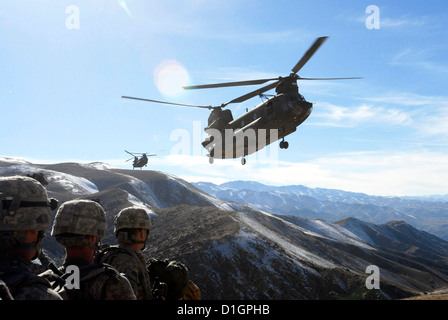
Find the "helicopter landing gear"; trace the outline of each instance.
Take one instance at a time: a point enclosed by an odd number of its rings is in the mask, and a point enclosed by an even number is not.
[[[209,160],[209,164],[213,164],[214,160],[214,158],[210,156],[209,155],[209,159],[207,160]]]
[[[289,145],[289,143],[283,139],[282,140],[279,145],[281,149],[288,149]]]
[[[241,164],[244,165],[246,164],[246,160],[244,156],[241,158]]]

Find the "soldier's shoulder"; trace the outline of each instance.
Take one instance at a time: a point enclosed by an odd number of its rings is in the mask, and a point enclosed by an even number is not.
[[[9,278],[5,281],[13,296],[15,300],[62,300],[61,296],[52,289],[50,283],[45,279],[31,272],[27,273],[23,273],[14,275],[14,276]]]
[[[61,296],[55,291],[54,290],[43,285],[36,285],[36,286],[24,288],[19,288],[14,295],[14,299],[17,300],[63,300]]]
[[[129,259],[129,257],[131,257],[135,255],[131,249],[124,247],[113,245],[115,246],[104,246],[95,257],[95,261],[99,263],[109,263],[117,259]]]

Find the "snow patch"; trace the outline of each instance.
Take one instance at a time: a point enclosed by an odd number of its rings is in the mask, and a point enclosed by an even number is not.
[[[45,178],[48,182],[56,183],[66,190],[71,192],[72,194],[83,195],[88,195],[96,193],[99,191],[97,186],[92,182],[87,179],[69,174],[64,173],[51,170],[43,169],[28,165],[16,165],[14,166],[4,167],[0,167],[0,174],[23,175],[31,174],[36,173],[40,173],[44,174]]]
[[[162,202],[158,199],[151,189],[147,184],[140,180],[131,176],[125,176],[128,177],[129,181],[130,184],[143,199],[142,200],[146,203],[148,203],[159,207],[163,207],[164,206]]]
[[[82,167],[95,169],[100,170],[104,170],[119,169],[116,167],[114,167],[106,163],[98,162],[91,162],[93,163],[84,164],[80,164]]]
[[[25,160],[20,158],[10,157],[0,157],[0,162],[12,163],[21,164],[27,164],[31,165],[31,163]]]
[[[133,195],[126,191],[128,195],[128,201],[134,205],[135,206],[144,209],[148,215],[148,216],[155,215],[156,215],[152,209],[145,203],[140,200]]]
[[[243,223],[253,230],[267,238],[281,247],[292,255],[302,260],[308,261],[316,265],[327,268],[336,268],[336,265],[331,262],[327,260],[323,259],[299,246],[284,239],[281,236],[252,219],[242,212],[238,212],[238,217],[242,223]]]
[[[312,230],[325,237],[331,239],[353,245],[363,248],[371,250],[377,250],[365,243],[365,241],[353,233],[348,230],[343,228],[343,227],[331,224],[322,220],[307,220],[306,224],[307,230]]]

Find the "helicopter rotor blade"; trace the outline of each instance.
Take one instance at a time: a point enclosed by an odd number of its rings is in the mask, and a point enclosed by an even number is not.
[[[362,79],[362,77],[351,77],[335,78],[308,78],[298,77],[297,81],[298,80],[339,80],[356,79]]]
[[[324,36],[326,37],[321,37],[317,38],[313,44],[298,62],[294,67],[292,70],[294,74],[298,72],[308,61],[314,54],[325,41],[328,37]]]
[[[252,80],[248,80],[232,82],[221,83],[211,84],[201,85],[189,86],[185,86],[181,88],[188,90],[195,89],[215,88],[224,87],[238,86],[253,85],[262,84],[269,81],[278,80],[278,76],[277,78],[263,79]]]
[[[158,103],[173,105],[180,106],[190,107],[201,108],[212,109],[215,107],[209,106],[202,106],[196,105],[182,104],[169,102],[156,100],[139,98],[126,96],[122,96],[122,98],[132,99],[137,100],[153,102]]]
[[[222,105],[222,107],[223,107],[231,103],[240,103],[245,101],[249,99],[258,95],[260,95],[265,92],[276,87],[279,83],[281,81],[277,81],[261,88],[246,94],[230,101]]]
[[[125,152],[133,156],[134,156],[134,153],[128,152],[130,151],[125,150]]]

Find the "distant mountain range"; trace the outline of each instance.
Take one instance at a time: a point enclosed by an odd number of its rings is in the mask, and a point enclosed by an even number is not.
[[[121,170],[102,163],[81,164],[77,163],[39,164],[0,156],[0,176],[31,175],[42,178],[50,196],[58,199],[59,203],[76,198],[98,199],[107,211],[108,232],[103,242],[114,243],[113,219],[120,209],[133,204],[145,207],[153,222],[144,256],[181,260],[189,266],[191,279],[200,287],[204,300],[221,299],[286,299],[290,300],[309,299],[397,299],[448,287],[448,242],[404,221],[405,217],[419,214],[419,200],[406,199],[403,207],[412,205],[415,210],[390,215],[395,218],[381,223],[371,221],[372,217],[379,216],[392,209],[378,203],[395,203],[398,199],[376,199],[366,195],[296,187],[297,193],[274,191],[269,187],[253,183],[238,182],[217,186],[209,184],[207,193],[204,184],[194,185],[167,173],[147,170]],[[59,265],[63,255],[62,248],[47,232],[43,245],[44,253]],[[379,267],[380,289],[368,289],[366,268],[372,265]],[[367,219],[359,215],[345,216],[349,212],[354,213],[357,206]],[[234,198],[230,200],[215,192],[233,193]],[[328,216],[319,218],[312,214],[324,211]],[[441,207],[440,216],[444,213],[442,203],[430,202]],[[339,213],[341,220],[331,222],[328,217],[336,218]],[[376,208],[383,208],[383,212],[373,215]],[[298,212],[287,211],[295,206]],[[331,214],[331,207],[340,212]],[[296,212],[309,213],[300,216]]]
[[[361,193],[348,192],[334,189],[310,188],[299,185],[284,186],[278,187],[266,185],[251,181],[234,181],[218,185],[206,182],[193,183],[197,188],[224,201],[233,201],[247,204],[261,210],[276,214],[292,215],[314,219],[320,218],[330,222],[335,222],[350,217],[354,217],[368,222],[379,223],[385,223],[396,220],[403,220],[415,227],[434,234],[448,241],[448,195],[421,197],[390,197],[372,196]]]

